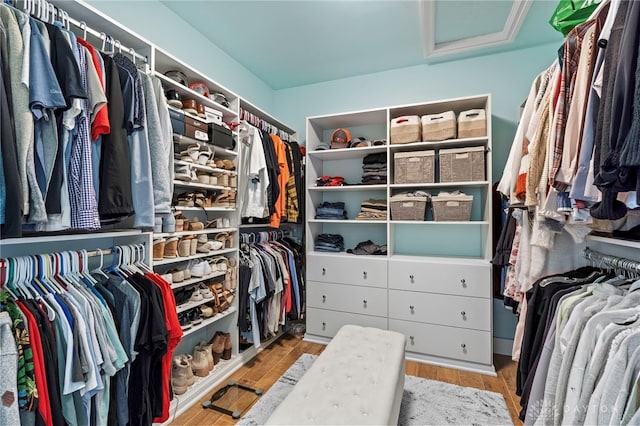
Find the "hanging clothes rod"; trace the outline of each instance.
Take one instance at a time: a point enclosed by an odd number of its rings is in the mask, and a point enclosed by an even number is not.
[[[290,141],[292,139],[291,135],[287,132],[272,124],[269,121],[262,118],[258,115],[248,111],[240,107],[240,119],[245,120],[250,123],[261,128],[277,135],[282,138],[286,141]]]
[[[40,20],[52,23],[57,20],[69,31],[72,24],[83,32],[82,37],[86,40],[86,35],[90,34],[104,42],[100,50],[104,51],[108,43],[112,44],[111,45],[114,52],[117,48],[120,53],[127,53],[132,56],[133,62],[137,59],[148,65],[148,58],[138,53],[132,48],[128,48],[122,45],[120,41],[103,32],[98,31],[90,27],[83,21],[79,21],[73,18],[64,10],[44,0],[22,0],[23,7],[22,11]]]
[[[598,266],[608,266],[615,269],[619,269],[640,274],[640,262],[625,258],[611,255],[604,254],[586,247],[583,252],[583,256],[595,265]]]
[[[95,257],[108,255],[113,254],[117,254],[118,249],[123,250],[123,248],[128,249],[132,251],[139,251],[144,258],[145,248],[145,244],[132,244],[130,245],[118,246],[110,248],[99,248],[94,250],[86,251],[86,257]],[[78,250],[63,250],[57,253],[82,253],[82,251]],[[56,254],[54,253],[45,253],[44,255]],[[20,257],[31,257],[29,256],[17,256]]]

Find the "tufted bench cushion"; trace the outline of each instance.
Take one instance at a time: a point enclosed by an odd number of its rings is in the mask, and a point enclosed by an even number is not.
[[[278,425],[291,424],[352,424],[397,424],[404,385],[405,336],[396,332],[352,325],[344,325],[329,344],[270,417],[266,424]]]

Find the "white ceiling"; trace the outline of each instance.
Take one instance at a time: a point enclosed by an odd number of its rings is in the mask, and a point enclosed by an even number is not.
[[[433,63],[521,48],[562,40],[562,36],[547,23],[559,2],[551,0],[424,0],[296,0],[160,0],[163,4],[275,90],[416,65]]]

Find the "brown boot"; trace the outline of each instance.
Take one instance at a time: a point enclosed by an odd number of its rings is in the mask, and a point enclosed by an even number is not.
[[[218,364],[218,363],[224,352],[225,340],[224,335],[220,332],[216,332],[211,342],[212,344],[212,352],[214,364]]]
[[[222,356],[222,359],[227,360],[231,359],[232,349],[232,345],[230,333],[223,333],[224,339],[224,348]]]

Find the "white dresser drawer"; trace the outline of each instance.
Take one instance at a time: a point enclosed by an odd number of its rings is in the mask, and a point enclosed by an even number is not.
[[[387,329],[387,318],[354,314],[313,308],[307,308],[306,329],[306,333],[326,337],[333,337],[343,325],[350,324],[368,327],[373,327],[381,329]]]
[[[483,264],[478,263],[474,264],[450,259],[435,260],[431,259],[410,260],[406,259],[389,259],[389,288],[405,290],[491,298],[491,267],[489,263]]]
[[[486,364],[492,364],[492,337],[490,332],[464,329],[389,319],[389,329],[403,333],[407,336],[406,351],[455,359],[465,361]]]
[[[343,284],[337,284],[311,281],[307,281],[307,287],[306,302],[309,307],[355,313],[358,314],[387,317],[387,290],[385,289]]]
[[[309,254],[307,257],[307,281],[315,281],[350,284],[374,287],[387,287],[387,260],[385,256],[379,259],[367,257],[360,257],[356,255],[319,255]]]
[[[396,319],[473,329],[487,331],[491,331],[491,299],[475,298],[471,297],[446,295],[433,293],[423,293],[395,290],[389,290],[389,317]]]

